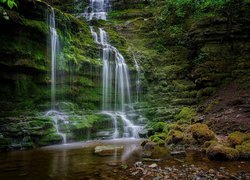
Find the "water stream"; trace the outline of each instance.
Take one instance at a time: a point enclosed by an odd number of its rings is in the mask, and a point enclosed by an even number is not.
[[[55,17],[55,13],[54,8],[51,7],[51,10],[49,18],[50,36],[50,48],[51,68],[51,110],[45,113],[47,114],[44,115],[52,117],[57,134],[58,134],[63,138],[63,142],[65,145],[66,141],[66,134],[65,134],[60,131],[59,122],[65,123],[67,121],[65,120],[67,116],[63,113],[58,111],[56,111],[56,93],[57,73],[56,75],[57,69],[57,57],[60,51],[60,43],[58,35],[56,29]]]
[[[101,46],[102,50],[102,60],[103,64],[102,77],[102,113],[109,116],[113,120],[114,128],[113,138],[126,137],[139,138],[138,132],[144,127],[140,125],[135,125],[131,117],[135,113],[131,104],[131,86],[130,81],[129,70],[124,58],[117,48],[116,48],[109,43],[109,38],[107,32],[102,28],[95,28],[90,25],[90,30],[93,38],[96,43]],[[84,14],[87,20],[98,19],[107,20],[107,12],[110,7],[109,1],[99,0],[90,0],[90,6],[87,7]],[[123,132],[124,133],[120,134],[118,128],[118,121],[121,120],[123,125]]]

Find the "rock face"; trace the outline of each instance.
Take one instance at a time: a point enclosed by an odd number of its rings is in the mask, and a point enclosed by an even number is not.
[[[26,0],[18,2],[18,9],[14,8],[12,10],[0,8],[0,40],[1,44],[0,51],[0,120],[1,137],[0,150],[8,150],[15,146],[15,148],[22,149],[58,143],[62,143],[62,138],[56,133],[52,118],[42,116],[51,108],[50,67],[49,27],[47,18],[50,12],[50,6],[44,2]],[[79,109],[83,110],[96,110],[100,108],[101,96],[100,92],[101,84],[99,82],[101,65],[98,59],[98,50],[91,36],[87,22],[76,18],[70,14],[64,13],[60,9],[55,9],[56,25],[61,45],[61,51],[58,56],[57,69],[57,75],[56,108],[60,111],[78,113]],[[72,117],[67,126],[61,123],[60,127],[62,131],[68,134],[69,140],[80,140],[85,138],[89,132],[96,132],[96,128],[90,128],[94,125],[99,128],[109,126],[109,122],[100,120],[98,125],[96,121],[100,119],[86,114],[90,114],[85,112],[85,116],[78,118]],[[1,15],[6,13],[7,19]],[[84,119],[88,119],[83,123],[80,121]]]
[[[122,152],[124,148],[123,146],[107,145],[103,145],[105,146],[99,146],[95,147],[94,153],[101,156],[110,156],[117,155],[121,155]]]
[[[249,101],[250,93],[248,89],[250,85],[249,74],[250,64],[249,43],[250,17],[248,12],[250,8],[249,0],[236,1],[230,1],[224,8],[212,9],[207,9],[199,14],[190,15],[191,11],[186,12],[182,9],[187,14],[182,17],[171,8],[165,7],[158,13],[157,6],[163,7],[164,1],[155,2],[147,9],[147,2],[139,7],[137,5],[138,1],[132,2],[127,6],[125,1],[119,0],[112,2],[118,6],[110,15],[110,19],[116,22],[115,27],[108,27],[114,29],[124,36],[127,43],[131,45],[130,50],[133,51],[138,61],[142,66],[145,74],[144,84],[146,91],[146,100],[148,109],[145,109],[145,113],[148,118],[154,122],[169,122],[184,119],[176,116],[183,107],[191,107],[195,108],[200,116],[200,122],[206,122],[212,130],[219,131],[226,135],[229,132],[238,130],[244,132],[249,130],[247,119],[249,119]],[[126,9],[118,9],[123,6],[117,4],[123,4]],[[231,103],[230,99],[234,99]]]

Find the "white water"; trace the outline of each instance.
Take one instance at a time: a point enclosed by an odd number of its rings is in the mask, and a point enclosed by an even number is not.
[[[103,76],[102,92],[103,96],[102,101],[102,113],[111,117],[112,121],[113,119],[114,129],[113,138],[117,138],[121,136],[118,130],[118,120],[121,120],[123,124],[123,132],[122,137],[130,137],[137,138],[139,137],[138,132],[144,127],[140,126],[136,126],[130,118],[128,118],[130,115],[135,113],[131,105],[130,79],[129,75],[129,71],[126,63],[124,58],[120,52],[113,46],[109,42],[108,33],[103,29],[99,27],[97,32],[93,27],[90,27],[90,30],[93,37],[94,41],[102,47],[102,57],[103,65],[102,78]],[[90,5],[85,12],[85,16],[88,20],[92,20],[93,18],[106,20],[107,13],[109,2],[104,0],[90,0]]]
[[[110,5],[109,0],[90,0],[90,4],[85,10],[84,14],[83,14],[86,18],[87,20],[98,19],[106,20],[107,18],[107,12],[110,8]]]
[[[55,9],[51,8],[51,12],[49,20],[50,30],[50,37],[51,55],[50,53],[51,61],[51,109],[55,109],[55,105],[56,97],[55,99],[56,85],[56,58],[58,51],[59,44],[59,40],[57,32],[55,26],[55,15],[54,10]]]
[[[50,50],[51,64],[51,110],[46,113],[46,116],[50,116],[53,118],[54,124],[57,134],[58,134],[63,137],[63,142],[65,145],[66,141],[66,134],[60,132],[59,124],[59,120],[63,122],[64,123],[66,123],[65,119],[66,117],[66,115],[55,110],[56,102],[56,80],[57,60],[57,56],[59,52],[59,38],[56,30],[55,21],[55,13],[53,8],[51,8],[51,12],[49,17],[50,35],[50,44],[51,52]]]

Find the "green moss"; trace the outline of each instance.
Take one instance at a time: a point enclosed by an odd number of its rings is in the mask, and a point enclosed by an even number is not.
[[[190,123],[193,118],[194,120],[194,118],[196,115],[196,111],[194,109],[187,107],[183,107],[180,112],[180,113],[175,116],[175,119],[180,121]]]
[[[38,144],[40,146],[44,146],[48,145],[61,143],[63,138],[59,134],[53,133],[51,134],[49,134],[41,138]]]
[[[214,100],[210,103],[209,104],[205,109],[204,112],[206,113],[212,110],[215,106],[219,104],[219,100],[216,99]]]
[[[239,151],[233,148],[232,148],[219,144],[214,143],[212,144],[207,148],[206,152],[209,159],[214,160],[235,160],[239,158]]]
[[[240,158],[245,159],[250,159],[250,140],[246,140],[248,141],[244,141],[241,145],[237,145],[236,148],[236,150],[238,150],[240,154]]]
[[[208,141],[206,141],[203,145],[204,148],[208,148],[210,145],[214,145],[218,144],[218,141],[212,140]]]
[[[167,123],[163,122],[153,122],[149,124],[148,127],[153,129],[154,132],[162,132],[167,125]]]
[[[234,132],[230,134],[229,133],[228,139],[227,141],[233,146],[239,145],[243,143],[245,141],[250,140],[250,133],[243,133],[241,132],[238,131]]]
[[[158,136],[156,135],[154,135],[150,137],[150,140],[161,146],[164,146],[165,145],[165,141]]]
[[[29,19],[21,18],[19,22],[24,26],[28,27],[29,28],[33,28],[33,29],[43,33],[46,35],[50,34],[49,33],[49,28],[48,24],[44,21],[35,20]]]
[[[163,132],[168,133],[169,133],[170,130],[174,130],[183,131],[183,127],[179,125],[176,123],[169,123],[171,124],[166,124],[163,130]]]
[[[190,125],[192,126],[189,128],[189,132],[192,133],[193,138],[197,140],[198,142],[198,143],[202,144],[207,141],[215,139],[214,138],[214,132],[210,130],[206,124],[197,123],[197,124]]]
[[[176,144],[183,140],[184,134],[183,132],[176,130],[171,130],[168,134],[166,138],[167,145],[168,144],[172,144],[172,143]]]

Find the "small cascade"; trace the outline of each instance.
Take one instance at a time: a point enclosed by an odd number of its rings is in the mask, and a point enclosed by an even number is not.
[[[65,114],[58,111],[52,110],[48,111],[46,114],[46,116],[48,116],[52,117],[54,124],[57,134],[59,134],[63,139],[63,144],[66,144],[67,142],[66,134],[61,132],[60,131],[59,124],[61,123],[62,124],[68,124],[69,122],[67,120],[68,116]],[[59,122],[60,120],[60,123]]]
[[[90,0],[90,5],[86,7],[84,14],[83,14],[86,18],[86,19],[90,20],[95,19],[99,19],[106,20],[107,15],[107,11],[110,9],[110,5],[109,0]]]
[[[63,139],[63,143],[66,144],[66,134],[65,134],[61,132],[60,133],[59,122],[60,121],[65,124],[67,116],[64,114],[60,112],[55,110],[56,108],[56,86],[57,78],[56,80],[57,73],[56,75],[57,65],[57,55],[58,55],[60,51],[59,46],[60,48],[59,39],[56,29],[55,22],[55,13],[53,8],[51,6],[51,12],[49,17],[50,35],[50,48],[51,68],[51,110],[46,113],[46,116],[50,116],[53,118],[54,124],[57,134],[59,134]]]
[[[103,29],[99,27],[97,32],[91,25],[90,30],[93,38],[96,43],[102,47],[102,59],[103,63],[102,80],[102,95],[103,93],[102,102],[102,113],[109,116],[113,121],[114,127],[113,138],[126,137],[139,138],[139,131],[142,130],[143,126],[136,126],[133,121],[130,117],[135,113],[131,104],[131,87],[130,82],[129,71],[126,63],[124,58],[120,52],[113,46],[109,42],[109,38],[107,32]],[[106,20],[107,11],[109,6],[109,2],[104,0],[91,0],[90,5],[85,12],[85,16],[88,20],[92,20],[93,18]],[[123,132],[121,135],[118,130],[118,122],[123,122]]]

